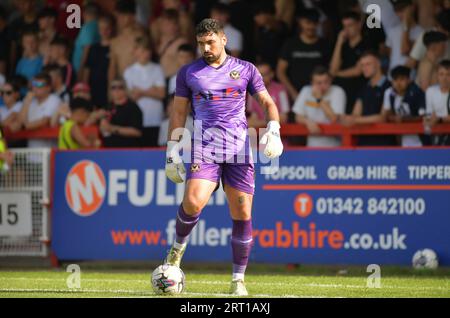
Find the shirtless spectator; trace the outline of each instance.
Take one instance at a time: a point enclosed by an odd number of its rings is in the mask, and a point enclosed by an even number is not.
[[[136,5],[134,0],[118,0],[116,4],[116,14],[118,35],[111,41],[110,56],[110,61],[108,73],[108,79],[110,83],[117,76],[122,76],[126,68],[134,63],[134,46],[136,39],[146,35],[144,29],[137,23],[135,18],[136,10]]]
[[[176,10],[178,13],[181,36],[189,40],[188,41],[193,44],[195,41],[194,30],[194,26],[192,18],[190,13],[187,8],[183,8],[182,1],[178,0],[162,0],[162,13],[165,10]],[[151,38],[153,43],[159,43],[161,35],[162,29],[161,20],[161,16],[153,17],[150,27]]]
[[[178,49],[181,45],[188,43],[188,40],[181,35],[180,29],[178,11],[171,9],[164,11],[160,19],[161,31],[159,43],[156,44],[157,48],[157,54],[159,57],[159,61],[164,72],[165,78],[169,78],[175,74],[178,68],[177,63],[175,63]]]
[[[44,65],[49,64],[50,54],[50,47],[51,43],[58,35],[56,28],[57,11],[51,8],[47,7],[42,9],[39,13],[38,17],[39,31],[39,54],[43,57],[43,61]]]

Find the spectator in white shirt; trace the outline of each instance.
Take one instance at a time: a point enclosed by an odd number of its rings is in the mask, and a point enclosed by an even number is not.
[[[20,130],[19,115],[22,107],[22,103],[20,100],[20,88],[17,84],[7,81],[1,88],[0,92],[4,102],[4,106],[0,108],[0,125],[8,129],[13,132]]]
[[[423,31],[421,35],[417,38],[411,51],[406,65],[411,68],[416,68],[419,62],[425,57],[427,50],[424,41],[424,37],[427,32],[432,30],[440,32],[446,34],[449,38],[450,34],[450,9],[446,9],[439,12],[435,18],[435,27],[430,30]],[[446,50],[444,57],[444,59],[450,59],[450,39],[447,39]]]
[[[411,0],[399,0],[394,3],[395,12],[402,23],[391,28],[389,33],[387,33],[386,44],[390,52],[390,70],[394,69],[397,66],[406,64],[410,52],[416,40],[419,38],[423,31],[422,27],[416,23],[414,16],[415,14],[414,7]]]
[[[158,142],[159,128],[164,116],[163,100],[166,95],[166,83],[164,73],[160,65],[155,63],[151,62],[151,56],[152,52],[149,39],[145,37],[141,37],[136,40],[134,53],[136,62],[126,69],[124,75],[125,81],[131,97],[138,105],[142,112],[143,116],[143,147],[158,147]]]
[[[322,132],[318,124],[327,124],[339,122],[339,116],[345,113],[346,95],[343,89],[338,86],[332,85],[332,79],[327,69],[319,65],[312,73],[312,85],[303,87],[293,107],[293,111],[296,115],[296,122],[306,126],[310,134],[307,140],[307,147],[340,147],[341,141],[338,137],[328,136],[318,136]]]
[[[23,128],[27,130],[38,130],[49,126],[51,118],[56,111],[61,102],[60,98],[53,94],[51,94],[51,79],[47,73],[41,73],[34,77],[32,81],[32,90],[27,95],[24,100],[22,109],[19,116]],[[56,145],[56,141],[47,139],[29,139],[28,143],[28,147],[33,148],[50,148]]]
[[[426,92],[426,104],[427,116],[424,120],[425,124],[431,127],[440,123],[450,123],[450,60],[444,60],[439,65],[437,74],[438,84],[428,88]],[[450,145],[450,135],[439,136],[437,143],[441,145]]]
[[[239,57],[243,49],[243,36],[241,31],[234,27],[229,23],[230,17],[230,11],[228,5],[219,2],[212,7],[210,17],[217,20],[224,25],[224,32],[227,38],[226,48],[233,57]]]
[[[429,31],[424,36],[424,43],[427,49],[426,54],[420,62],[418,67],[416,79],[416,83],[425,91],[431,86],[437,83],[437,68],[439,63],[445,54],[446,45],[447,39],[447,35],[441,32],[433,31]]]

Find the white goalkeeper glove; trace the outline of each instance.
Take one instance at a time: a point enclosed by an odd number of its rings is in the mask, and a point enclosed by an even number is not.
[[[260,144],[266,144],[265,148],[264,153],[269,159],[274,159],[282,155],[283,149],[283,145],[280,136],[280,124],[276,121],[270,121],[267,126],[265,134],[261,137]]]
[[[166,175],[172,182],[177,183],[183,183],[186,172],[183,161],[180,155],[180,143],[176,141],[168,141],[167,145],[166,158],[166,162],[165,169]]]

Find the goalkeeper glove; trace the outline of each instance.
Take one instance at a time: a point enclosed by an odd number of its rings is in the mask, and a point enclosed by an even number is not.
[[[266,144],[265,148],[264,153],[269,159],[274,159],[282,155],[283,149],[283,145],[280,136],[280,124],[276,121],[270,121],[267,126],[265,134],[261,137],[260,144]]]
[[[165,169],[166,175],[172,182],[177,183],[184,183],[184,178],[186,171],[182,159],[180,155],[180,143],[176,141],[168,141],[167,146],[166,158],[166,162]]]

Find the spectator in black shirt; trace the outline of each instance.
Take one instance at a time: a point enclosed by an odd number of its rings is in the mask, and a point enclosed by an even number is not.
[[[344,9],[342,12],[343,14],[348,11],[356,12],[361,18],[362,24],[362,32],[363,38],[366,43],[368,47],[368,50],[372,50],[378,54],[382,54],[386,47],[385,43],[386,41],[386,36],[383,25],[382,21],[376,21],[372,15],[370,18],[371,22],[378,22],[381,27],[377,28],[369,27],[367,22],[369,15],[364,12],[361,6],[360,1],[356,0],[345,0],[340,2]],[[347,2],[347,4],[344,3]]]
[[[141,143],[143,119],[142,113],[138,105],[128,98],[125,81],[121,79],[117,79],[112,81],[110,86],[112,102],[111,108],[107,111],[103,110],[99,111],[102,117],[103,117],[100,122],[100,130],[104,138],[103,137],[104,146],[110,148],[133,148],[140,147]]]
[[[108,103],[108,78],[106,70],[108,69],[110,61],[110,44],[114,31],[114,20],[109,16],[100,16],[98,23],[99,33],[101,38],[100,42],[95,44],[90,47],[83,74],[84,78],[84,82],[88,82],[92,90],[92,100],[95,106],[101,108],[105,108]]]
[[[254,18],[256,28],[254,49],[256,56],[256,61],[260,62],[264,61],[269,63],[273,69],[276,69],[279,51],[285,40],[288,33],[288,26],[283,22],[277,20],[275,14],[276,14],[275,7],[272,3],[263,2],[256,7]]]
[[[30,31],[35,31],[39,29],[37,18],[37,10],[36,6],[37,4],[36,0],[24,0],[16,2],[17,9],[21,15],[15,19],[10,23],[8,28],[9,38],[11,42],[10,49],[10,74],[15,70],[16,63],[19,57],[22,56],[22,47],[21,42],[22,36],[25,32]]]
[[[317,35],[318,31],[319,13],[313,9],[307,9],[299,13],[298,21],[300,29],[300,34],[292,39],[287,40],[282,49],[278,63],[277,70],[277,76],[280,81],[287,89],[291,99],[295,100],[301,88],[309,83],[313,69],[319,65],[326,65],[329,61],[329,47],[327,43]]]
[[[362,33],[362,25],[361,16],[357,13],[351,11],[344,14],[342,18],[342,24],[343,28],[340,32],[338,36],[330,66],[330,72],[335,78],[335,84],[343,88],[347,96],[346,114],[351,113],[355,102],[357,93],[361,90],[365,83],[360,66],[358,63],[360,58],[363,53],[370,49],[364,40]]]
[[[0,74],[6,77],[7,71],[7,66],[9,62],[9,58],[10,42],[8,37],[7,20],[7,14],[6,10],[2,7],[0,5]]]
[[[361,56],[360,63],[363,75],[368,81],[359,94],[355,104],[351,115],[341,116],[340,119],[342,124],[348,126],[371,124],[379,122],[381,110],[383,106],[384,92],[390,87],[390,83],[387,78],[382,72],[380,59],[376,53],[371,51],[368,51]],[[392,136],[360,136],[358,139],[358,146],[387,146],[396,145],[396,139]]]

